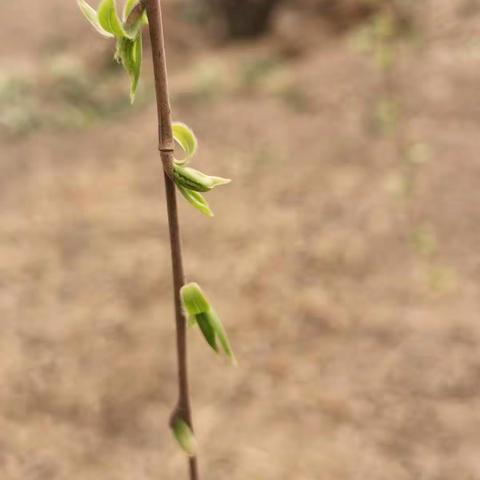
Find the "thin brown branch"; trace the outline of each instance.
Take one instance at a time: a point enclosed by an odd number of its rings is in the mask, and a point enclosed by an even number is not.
[[[141,0],[146,10],[148,19],[154,71],[157,106],[159,148],[161,159],[163,164],[170,237],[176,324],[179,396],[173,415],[181,418],[193,429],[189,390],[186,327],[186,320],[182,310],[180,295],[180,288],[186,283],[183,269],[181,241],[178,218],[177,201],[175,185],[170,176],[173,163],[173,153],[174,145],[168,89],[167,75],[162,16],[161,11],[160,0]],[[190,457],[189,462],[190,480],[199,480],[198,466],[196,457]]]
[[[129,30],[131,28],[137,23],[144,12],[145,8],[144,4],[141,2],[134,6],[134,7],[129,14],[126,20],[124,25],[125,29]]]

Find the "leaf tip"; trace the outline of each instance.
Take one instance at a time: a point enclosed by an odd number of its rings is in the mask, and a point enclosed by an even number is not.
[[[210,177],[212,181],[211,184],[212,188],[217,186],[224,185],[231,183],[232,180],[228,178],[219,177],[215,177],[214,176]]]

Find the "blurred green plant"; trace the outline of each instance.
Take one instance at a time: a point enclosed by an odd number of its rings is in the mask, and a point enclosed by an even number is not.
[[[430,148],[424,141],[412,142],[408,137],[404,108],[402,85],[401,86],[402,74],[399,67],[401,46],[407,40],[414,37],[414,10],[423,4],[409,0],[369,0],[378,10],[367,24],[358,31],[354,37],[354,47],[361,52],[369,54],[380,78],[380,92],[373,108],[373,121],[374,131],[390,137],[398,170],[390,178],[388,184],[390,190],[402,203],[407,226],[410,231],[407,235],[410,246],[426,265],[431,272],[438,271],[434,265],[439,251],[439,243],[433,226],[415,212],[414,197],[420,168],[427,163],[431,156]],[[443,275],[432,274],[427,282],[432,289],[440,292],[438,285],[449,282],[433,281],[432,278],[443,279]]]
[[[452,291],[456,288],[457,280],[455,271],[451,267],[443,265],[435,265],[430,266],[427,273],[428,277],[428,284],[431,290],[435,293],[439,294],[443,294],[448,293]]]
[[[197,152],[198,143],[193,131],[182,122],[171,122],[169,97],[167,88],[165,54],[162,19],[159,0],[126,0],[121,20],[117,13],[115,0],[102,0],[96,10],[83,0],[77,0],[80,9],[89,22],[102,36],[115,39],[116,43],[114,58],[122,64],[130,79],[130,101],[134,102],[141,71],[142,57],[142,27],[149,25],[155,81],[159,127],[159,149],[164,169],[173,271],[174,298],[177,332],[179,398],[171,418],[170,425],[173,435],[181,449],[189,456],[190,480],[199,480],[196,458],[196,443],[193,431],[188,383],[185,328],[187,324],[186,314],[190,325],[197,324],[210,346],[218,352],[217,341],[233,364],[235,359],[225,330],[218,316],[196,283],[185,284],[177,209],[175,187],[193,207],[208,216],[213,216],[212,211],[202,195],[218,186],[229,183],[230,179],[207,175],[188,166]],[[184,153],[183,158],[178,159],[173,156],[175,141]]]
[[[275,10],[282,0],[191,0],[196,8],[195,10],[197,18],[206,21],[214,19],[214,23],[220,26],[223,36],[231,38],[239,38],[254,37],[265,33],[269,28]]]
[[[239,79],[241,85],[247,87],[254,87],[264,79],[281,65],[281,57],[275,55],[250,59],[242,64],[239,74],[240,78]]]
[[[15,66],[8,71],[0,71],[0,136],[7,138],[14,138],[26,136],[42,129],[59,131],[84,128],[99,120],[104,120],[126,114],[129,104],[119,87],[117,76],[108,71],[91,72],[79,61],[64,52],[50,57],[42,62],[38,70],[23,71]],[[136,104],[136,108],[141,107],[148,99],[144,94]],[[92,84],[98,85],[95,89],[90,88]]]
[[[413,231],[411,235],[410,241],[413,248],[421,255],[425,257],[430,257],[436,254],[438,250],[438,245],[435,232],[432,226],[428,224],[424,224],[416,227]]]
[[[35,98],[32,94],[33,86],[29,77],[3,73],[0,77],[0,126],[3,133],[9,135],[24,135],[38,128],[41,122],[41,117],[37,102]]]

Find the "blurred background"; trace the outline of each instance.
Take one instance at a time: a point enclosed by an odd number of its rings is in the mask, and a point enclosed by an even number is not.
[[[480,480],[480,317],[480,225],[478,221],[480,176],[480,2],[476,0],[164,0],[173,117],[192,126],[201,144],[193,167],[234,179],[232,184],[207,195],[216,217],[209,221],[180,199],[187,278],[201,283],[228,328],[240,365],[234,370],[210,352],[197,330],[190,331],[192,392],[201,468],[208,480]],[[127,75],[112,61],[113,43],[98,36],[83,18],[74,0],[14,1],[1,4],[0,57],[0,469],[2,480],[141,480],[186,478],[185,460],[165,427],[177,394],[168,238],[161,164],[156,149],[156,114],[147,34],[144,68],[136,104],[129,106]]]

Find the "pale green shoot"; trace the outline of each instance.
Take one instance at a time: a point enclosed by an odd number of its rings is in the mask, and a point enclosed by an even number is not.
[[[85,0],[77,0],[77,3],[81,11],[89,22],[97,31],[97,32],[106,37],[113,38],[114,36],[113,34],[103,28],[100,23],[98,17],[96,10],[91,7]]]
[[[236,360],[230,345],[227,334],[220,319],[212,307],[198,284],[193,282],[183,286],[180,292],[183,307],[188,319],[189,326],[198,325],[207,343],[211,346],[213,350],[219,353],[218,341],[224,354],[228,357],[232,364],[236,365]]]
[[[210,176],[192,168],[186,166],[191,160],[197,149],[197,140],[192,130],[186,125],[180,122],[174,122],[172,126],[173,134],[175,140],[185,153],[185,157],[182,160],[174,159],[173,172],[173,178],[177,187],[188,202],[202,213],[208,216],[213,216],[211,209],[200,192],[207,192],[217,186],[229,183],[230,179],[214,176]]]
[[[146,24],[146,17],[144,11],[134,23],[127,28],[122,24],[127,21],[128,16],[139,1],[137,0],[127,0],[124,8],[123,17],[123,22],[120,19],[117,13],[115,0],[102,0],[99,5],[97,12],[88,4],[83,0],[77,0],[78,5],[83,14],[98,32],[104,36],[112,38],[116,38],[117,45],[116,46],[115,59],[121,63],[128,74],[130,79],[130,99],[133,104],[140,76],[142,60],[142,42],[141,27]]]

